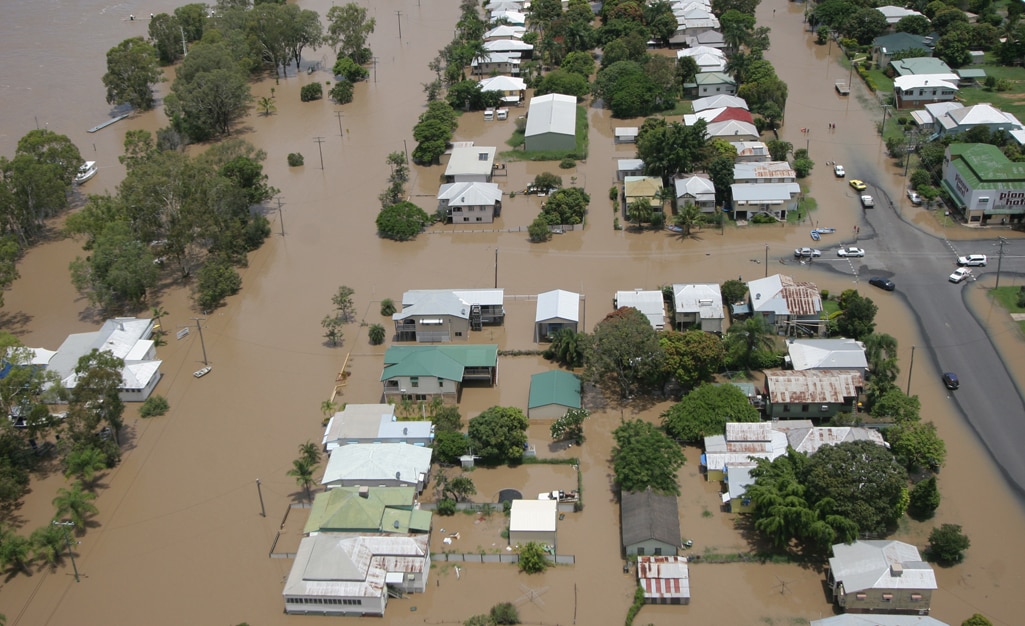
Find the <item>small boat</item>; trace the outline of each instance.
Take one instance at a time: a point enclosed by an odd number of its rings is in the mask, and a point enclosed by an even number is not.
[[[815,241],[819,241],[820,239],[820,235],[818,230],[817,230],[812,229],[810,233],[811,238]]]
[[[86,182],[96,175],[98,169],[95,161],[86,161],[81,167],[73,182],[76,184],[81,184]]]
[[[194,372],[194,376],[197,378],[201,378],[207,374],[212,370],[212,365],[207,366]]]
[[[831,234],[836,232],[836,228],[820,228],[816,229],[819,234]]]
[[[683,228],[679,226],[675,225],[668,225],[670,226],[666,226],[666,229],[672,232],[678,233],[682,233],[683,232]]]

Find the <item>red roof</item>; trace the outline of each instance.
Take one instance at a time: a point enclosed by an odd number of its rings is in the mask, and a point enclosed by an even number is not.
[[[753,124],[753,118],[750,112],[742,108],[736,107],[726,107],[723,111],[711,121],[716,122],[720,122],[732,120],[742,121]]]

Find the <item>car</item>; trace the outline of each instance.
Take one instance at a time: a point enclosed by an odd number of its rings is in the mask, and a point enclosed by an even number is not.
[[[959,380],[956,374],[952,372],[946,372],[942,374],[942,380],[947,389],[954,390],[959,388]]]
[[[841,178],[845,177],[845,170],[843,165],[839,164],[834,164],[834,172],[836,177]]]
[[[955,270],[949,277],[949,281],[955,283],[959,283],[965,280],[971,276],[971,270],[964,267],[960,267]]]
[[[850,179],[849,184],[854,190],[861,191],[867,189],[867,184],[860,180],[856,179]]]
[[[882,277],[873,277],[869,279],[869,284],[887,291],[895,291],[895,283],[890,279]]]
[[[976,266],[985,267],[987,264],[987,256],[980,254],[970,254],[972,255],[962,256],[957,259],[957,265],[962,267],[967,266]]]
[[[874,198],[870,195],[865,195],[861,195],[860,198],[861,203],[864,208],[874,208]]]
[[[865,250],[852,246],[848,247],[841,248],[836,252],[839,257],[865,257]]]
[[[923,200],[921,196],[918,193],[911,189],[908,189],[906,193],[909,200],[913,205],[918,205],[922,204]]]
[[[812,258],[821,256],[821,250],[806,247],[802,248],[795,249],[794,254],[795,258]]]

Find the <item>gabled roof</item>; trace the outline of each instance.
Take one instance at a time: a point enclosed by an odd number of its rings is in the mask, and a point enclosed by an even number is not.
[[[391,404],[353,404],[346,405],[343,411],[334,413],[325,429],[322,444],[336,443],[341,441],[365,439],[432,439],[433,425],[429,420],[413,421],[397,421],[395,414],[395,406]]]
[[[947,74],[912,74],[897,77],[893,80],[895,89],[906,92],[915,89],[929,88],[958,90],[959,77],[953,73]]]
[[[483,43],[484,49],[489,52],[499,52],[518,51],[523,52],[533,50],[533,45],[522,41],[518,39],[493,39]]]
[[[529,409],[552,405],[560,405],[572,409],[579,409],[581,405],[581,383],[579,378],[572,373],[561,370],[552,370],[532,375],[530,383],[528,405]]]
[[[881,433],[875,429],[860,427],[811,427],[791,428],[785,425],[777,427],[786,433],[788,445],[797,451],[811,456],[824,446],[854,441],[870,441],[880,446],[888,447]],[[785,419],[783,423],[790,421]]]
[[[974,105],[952,110],[947,113],[947,116],[960,126],[1007,123],[1008,119],[1005,113],[999,109],[987,103]]]
[[[933,48],[933,43],[932,38],[921,35],[912,34],[903,32],[897,32],[876,37],[873,41],[872,45],[890,55],[908,50],[913,50],[918,49],[928,51]]]
[[[426,447],[402,443],[364,443],[344,446],[335,449],[331,452],[321,484],[329,484],[341,481],[362,484],[367,484],[383,480],[397,480],[410,485],[416,485],[422,475],[430,470],[432,450]]]
[[[891,61],[890,64],[899,75],[930,74],[951,74],[952,70],[945,62],[938,58],[932,57],[914,57]]]
[[[506,63],[514,65],[519,65],[521,61],[521,54],[518,52],[496,52],[488,52],[484,57],[475,57],[471,62],[471,67],[476,67],[481,64],[491,64]]]
[[[522,91],[526,89],[526,82],[521,78],[502,75],[481,79],[480,84],[482,92],[495,91]]]
[[[621,534],[624,547],[650,540],[655,540],[677,547],[681,540],[677,496],[654,493],[650,488],[642,492],[621,492]]]
[[[750,137],[758,138],[759,134],[757,129],[753,123],[736,120],[710,122],[707,127],[707,133],[710,138],[726,138],[735,136]]]
[[[753,311],[758,313],[773,312],[779,315],[810,316],[819,314],[822,309],[821,296],[815,283],[795,281],[791,276],[776,274],[748,282],[749,295]],[[750,185],[754,187],[762,187],[771,185]]]
[[[438,293],[451,293],[468,305],[475,304],[493,306],[501,306],[504,301],[504,289],[500,288],[493,289],[489,288],[481,289],[427,289],[409,290],[403,293],[402,306],[407,307],[415,304]]]
[[[710,29],[693,34],[684,34],[681,41],[688,47],[706,46],[720,48],[725,47],[725,41],[723,35],[717,30]],[[670,39],[670,43],[678,43],[680,33],[676,32]],[[687,29],[682,32],[687,33]]]
[[[677,198],[681,198],[685,196],[693,197],[697,202],[704,201],[714,200],[716,190],[712,181],[705,176],[695,175],[683,178],[679,178],[674,180],[675,193]]]
[[[427,315],[444,315],[464,319],[469,319],[470,305],[451,291],[438,290],[426,293],[412,304],[393,314],[392,319],[396,321]]]
[[[444,183],[439,189],[437,200],[448,200],[448,206],[493,206],[502,200],[503,193],[497,183],[475,182]]]
[[[787,439],[785,433],[772,428],[772,424],[768,422],[740,423],[727,421],[725,434],[704,437],[705,452],[702,456],[707,470],[715,471],[738,464],[749,464],[754,459],[774,460],[787,452]]]
[[[745,99],[734,95],[716,95],[695,99],[692,103],[692,107],[695,112],[699,112],[708,109],[714,109],[722,107],[733,107],[748,110],[748,105]]]
[[[770,402],[781,404],[842,404],[848,399],[857,397],[864,384],[863,373],[852,370],[808,370],[800,371],[778,370],[765,370],[766,384]]]
[[[691,596],[689,580],[688,558],[679,556],[660,556],[638,556],[636,568],[638,579],[638,585],[643,589],[646,601],[651,601],[661,603],[688,603]]]
[[[472,345],[404,346],[392,346],[385,352],[383,373],[380,380],[385,381],[398,377],[415,376],[430,376],[445,380],[462,381],[464,367],[495,367],[497,363],[497,344],[477,344]]]
[[[700,319],[724,319],[724,314],[720,284],[673,284],[675,308],[677,313],[697,313]]]
[[[490,39],[514,37],[518,39],[523,37],[526,31],[525,26],[500,25],[485,32],[483,38],[485,41]]]
[[[660,177],[654,176],[626,176],[624,179],[624,195],[627,200],[639,198],[652,198],[652,205],[661,205],[661,201],[658,197],[662,189],[662,182]]]
[[[712,85],[723,84],[736,85],[736,82],[734,78],[727,74],[719,71],[713,72],[700,72],[695,77],[695,84],[699,85]]]
[[[430,568],[428,543],[429,538],[426,534],[410,536],[378,536],[322,533],[315,536],[302,539],[283,590],[284,597],[314,596],[320,598],[382,598],[386,593],[386,578],[388,573],[419,574]]]
[[[351,486],[331,489],[316,495],[303,532],[373,532],[396,533],[425,532],[430,530],[431,512],[414,510],[415,492],[414,487],[367,487]],[[413,515],[419,512],[426,515]]]
[[[764,161],[762,162],[739,162],[734,165],[734,179],[738,181],[760,180],[776,178],[796,178],[796,172],[788,161]]]
[[[538,294],[535,322],[543,322],[551,320],[563,320],[571,322],[578,322],[580,297],[577,293],[561,290],[555,290]]]
[[[737,158],[748,157],[763,157],[768,158],[771,156],[765,143],[760,141],[742,141],[729,143],[737,149]]]
[[[575,136],[576,130],[576,100],[574,96],[554,93],[534,97],[530,100],[525,131],[527,137],[548,133],[552,133]]]
[[[664,298],[661,291],[636,289],[631,291],[616,291],[614,302],[617,308],[630,307],[637,309],[648,318],[649,323],[657,330],[663,328],[665,324]]]
[[[882,6],[875,9],[883,14],[888,24],[895,24],[900,21],[903,17],[914,15],[922,16],[922,13],[913,10],[895,6]]]
[[[918,550],[915,546],[899,541],[872,540],[868,541],[856,541],[851,544],[837,544],[833,546],[834,557],[829,559],[831,573],[836,581],[843,583],[844,590],[847,594],[874,589],[912,589],[933,590],[938,588],[934,572],[930,565],[922,561]]]
[[[491,12],[490,24],[496,23],[503,20],[513,25],[524,25],[526,21],[526,14],[522,12],[511,10],[501,10]]]
[[[864,344],[854,339],[839,338],[837,339],[792,339],[787,342],[788,353],[793,369],[797,370],[818,369],[867,369],[868,365]]]
[[[643,170],[644,166],[644,163],[642,159],[617,159],[617,170],[621,172],[624,171],[630,171]]]

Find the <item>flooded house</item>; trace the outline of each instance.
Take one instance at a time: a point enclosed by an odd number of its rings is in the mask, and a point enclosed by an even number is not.
[[[825,330],[825,320],[821,320],[822,306],[821,295],[818,288],[814,283],[795,280],[787,275],[775,274],[764,278],[749,281],[746,306],[735,310],[739,312],[744,310],[751,315],[760,315],[778,334],[789,335],[804,333],[822,334]],[[750,188],[759,188],[774,187],[773,184],[746,185]]]
[[[532,98],[529,105],[525,130],[525,150],[530,151],[573,151],[576,147],[576,120],[577,114],[576,97],[569,95],[553,93]]]
[[[554,334],[562,329],[578,330],[580,319],[580,294],[563,290],[554,290],[538,294],[534,330],[534,342],[550,341]]]
[[[620,497],[621,537],[625,556],[639,555],[676,556],[681,542],[678,500],[676,496],[660,494],[648,489],[642,492],[622,492]]]
[[[512,500],[509,521],[509,545],[514,546],[522,546],[533,541],[557,549],[557,535],[558,501],[550,499],[526,500]]]
[[[649,322],[656,331],[660,331],[664,329],[666,321],[666,314],[664,297],[661,291],[655,290],[645,290],[637,288],[631,291],[617,291],[614,298],[614,308],[632,307],[638,310],[647,317]]]
[[[472,382],[492,387],[497,381],[497,344],[472,345],[392,346],[386,350],[381,378],[384,400],[429,401],[437,396],[446,402],[458,402],[465,383]]]
[[[362,443],[407,443],[420,446],[431,446],[434,439],[434,424],[428,420],[412,421],[408,420],[398,421],[394,404],[358,404],[354,403],[345,405],[343,410],[334,414],[328,421],[322,441],[325,451],[329,453],[337,447]]]
[[[675,313],[674,324],[677,329],[683,330],[694,327],[706,332],[721,333],[725,330],[723,324],[725,317],[720,286],[719,284],[676,284],[672,285]]]
[[[645,604],[686,605],[690,603],[689,567],[687,558],[680,556],[638,556],[636,568],[639,588],[643,589]]]
[[[936,577],[931,565],[923,561],[916,546],[894,540],[860,540],[850,544],[837,544],[833,546],[833,557],[829,559],[828,584],[835,604],[848,613],[881,613],[927,615],[930,610],[932,592],[938,588]]]
[[[467,289],[463,290],[410,290],[403,294],[402,309],[392,315],[397,341],[414,341],[422,343],[434,343],[467,340],[470,331],[481,331],[485,325],[502,325],[505,315],[503,289]]]
[[[562,370],[553,370],[532,375],[530,381],[527,416],[532,419],[558,419],[564,416],[570,410],[581,408],[581,383],[579,378],[572,373]]]
[[[459,182],[442,184],[437,195],[438,203],[438,209],[454,224],[474,223],[472,224],[493,223],[495,219],[501,215],[503,192],[496,183],[474,182]]]
[[[765,380],[766,416],[773,419],[801,419],[828,420],[842,412],[853,414],[856,410],[856,405],[864,389],[864,379],[861,373],[855,370],[806,370],[802,371],[780,370],[764,370]]]
[[[358,533],[407,534],[430,533],[433,513],[418,508],[415,489],[408,487],[381,487],[353,486],[333,488],[318,494],[314,499],[303,532],[308,535],[323,533]]]
[[[368,485],[384,487],[413,487],[418,494],[423,491],[430,474],[432,453],[430,448],[400,443],[369,443],[344,446],[335,449],[330,454],[321,483],[328,489]]]

